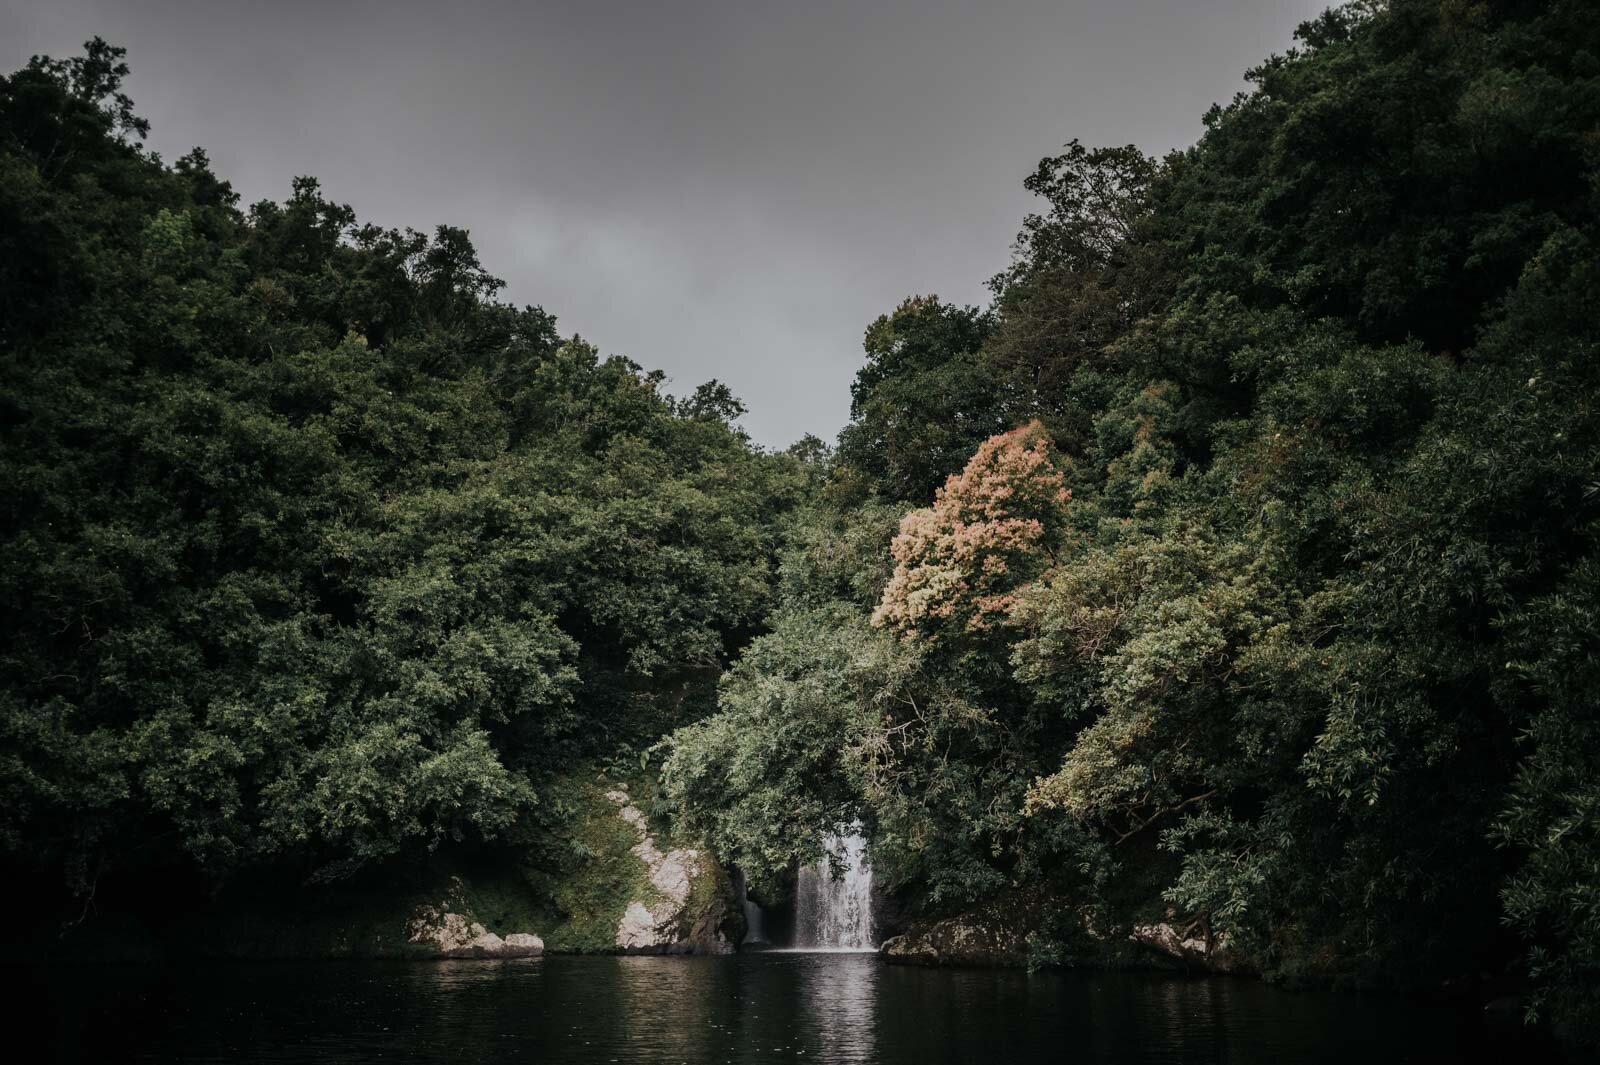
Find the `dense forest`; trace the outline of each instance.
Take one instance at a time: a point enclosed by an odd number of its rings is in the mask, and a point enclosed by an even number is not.
[[[557,333],[551,315],[502,303],[465,233],[442,226],[434,235],[369,227],[300,178],[287,201],[242,209],[199,150],[169,166],[137,145],[144,128],[121,92],[121,51],[95,40],[81,58],[36,61],[0,84],[0,311],[4,625],[0,706],[0,841],[11,855],[87,894],[109,873],[192,861],[214,879],[280,862],[322,881],[421,847],[496,835],[539,801],[540,781],[565,763],[646,745],[709,709],[717,673],[771,611],[776,520],[800,501],[810,475],[801,460],[758,453],[730,423],[740,405],[715,381],[680,399],[664,394],[661,376]]]
[[[512,832],[520,819],[551,816],[550,781],[573,766],[625,761],[660,778],[659,809],[772,896],[829,831],[860,823],[875,874],[913,920],[1013,898],[1039,918],[1034,963],[1072,963],[1085,935],[1160,914],[1285,981],[1414,988],[1485,973],[1528,981],[1532,1014],[1592,1021],[1600,978],[1600,252],[1600,20],[1585,0],[1373,0],[1330,10],[1249,75],[1250,90],[1208,112],[1199,142],[1164,158],[1071,142],[1025,180],[1038,198],[984,309],[915,296],[868,326],[848,424],[833,448],[809,438],[781,455],[755,448],[737,426],[741,405],[716,381],[674,398],[660,376],[559,333],[550,314],[507,304],[464,233],[379,230],[300,178],[287,201],[242,207],[199,150],[169,164],[143,148],[119,50],[96,40],[74,60],[39,59],[0,83],[0,574],[9,611],[0,640],[0,843],[13,874],[82,900],[112,881],[188,869],[216,886],[267,868],[316,884]]]

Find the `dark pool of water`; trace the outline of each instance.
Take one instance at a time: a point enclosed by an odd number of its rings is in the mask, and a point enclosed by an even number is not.
[[[43,1053],[8,1057],[11,1061],[330,1062],[725,1063],[937,1062],[1214,1063],[1540,1062],[1562,1059],[1516,1024],[1488,1022],[1478,1011],[1389,998],[1282,992],[1245,979],[1123,974],[929,970],[884,966],[876,955],[782,953],[718,958],[552,958],[506,962],[194,964],[180,967],[10,970],[8,1042],[14,1053],[23,1034],[41,1041]]]

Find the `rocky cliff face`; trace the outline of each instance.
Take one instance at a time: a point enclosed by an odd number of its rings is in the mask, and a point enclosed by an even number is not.
[[[544,918],[538,928],[550,953],[669,953],[718,954],[732,952],[744,933],[744,919],[730,876],[697,838],[673,835],[673,826],[665,820],[652,820],[656,784],[648,774],[623,776],[614,772],[587,772],[549,781],[544,788],[545,809],[558,813],[522,839],[523,858],[516,866],[529,896],[538,900],[538,908],[527,912]]]
[[[630,826],[637,840],[630,852],[645,866],[650,891],[640,893],[654,897],[629,898],[617,927],[615,946],[629,953],[686,953],[713,954],[730,953],[736,948],[729,933],[737,919],[729,880],[711,856],[697,849],[677,848],[662,852],[650,831],[646,817],[633,803],[626,790],[608,790],[604,796],[617,807],[617,815]]]

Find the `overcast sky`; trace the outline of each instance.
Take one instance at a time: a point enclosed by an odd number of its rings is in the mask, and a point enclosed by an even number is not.
[[[727,381],[751,408],[742,422],[759,443],[782,447],[809,431],[831,440],[845,420],[864,326],[912,293],[983,304],[983,282],[1002,266],[1028,201],[1020,180],[1071,137],[1093,145],[1133,143],[1154,154],[1193,142],[1207,107],[1243,88],[1242,71],[1290,44],[1293,27],[1327,5],[1320,0],[1032,0],[950,3],[925,0],[563,2],[307,2],[292,0],[0,0],[0,66],[10,72],[36,53],[69,56],[95,33],[129,49],[129,93],[153,127],[148,143],[170,160],[199,144],[247,201],[286,197],[292,176],[309,173],[368,222],[428,229],[443,222],[468,228],[488,269],[509,282],[504,297],[555,312],[562,330],[666,372],[680,394],[711,376]]]

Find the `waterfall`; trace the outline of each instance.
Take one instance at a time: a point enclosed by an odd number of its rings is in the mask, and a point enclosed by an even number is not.
[[[734,876],[737,900],[741,907],[746,920],[747,931],[740,945],[766,945],[768,941],[765,930],[765,915],[761,906],[748,898],[746,880],[742,870],[734,869]]]
[[[852,827],[847,834],[831,833],[824,841],[825,851],[844,858],[843,875],[835,878],[827,855],[814,864],[800,869],[796,889],[796,915],[795,946],[800,949],[823,950],[874,950],[871,895],[872,875],[864,860],[865,841],[857,827]]]
[[[747,932],[742,944],[764,944],[768,942],[765,931],[763,911],[759,904],[753,902],[746,898],[743,903],[743,908],[747,923]]]

